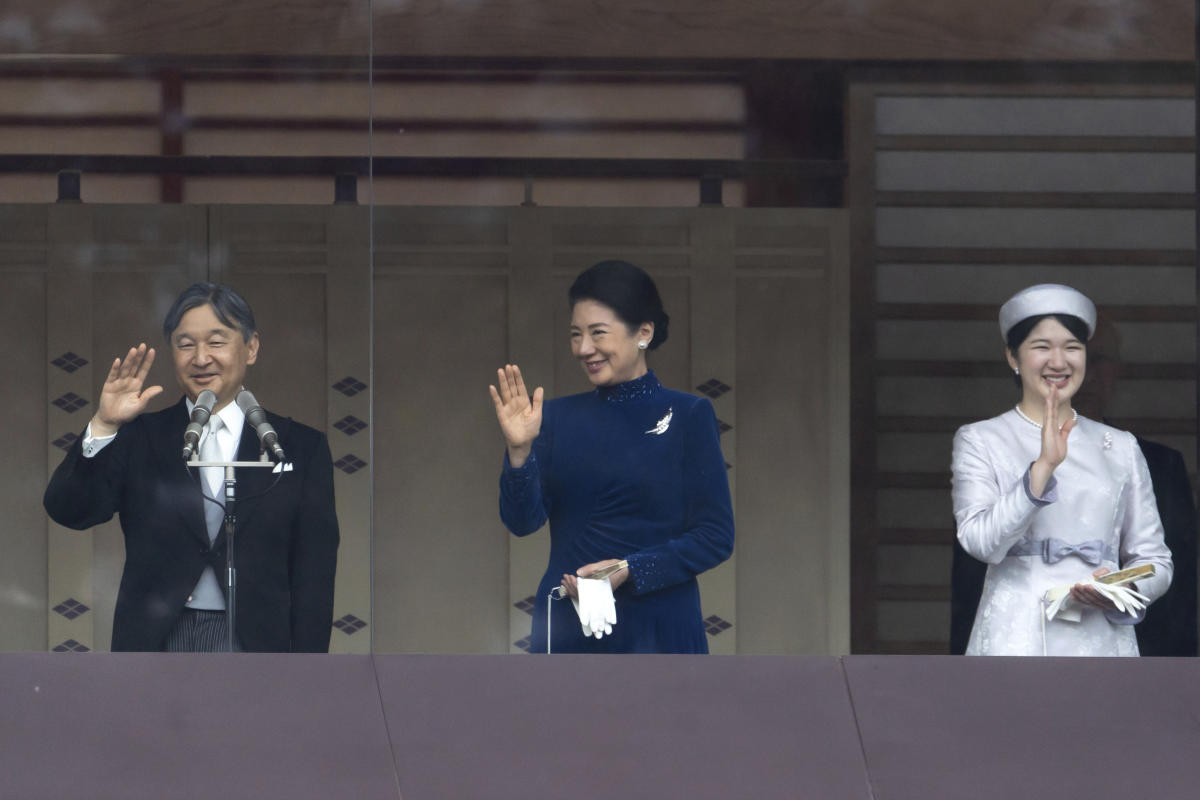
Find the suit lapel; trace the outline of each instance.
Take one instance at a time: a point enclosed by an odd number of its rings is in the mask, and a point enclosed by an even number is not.
[[[165,413],[146,416],[149,448],[154,462],[146,467],[167,477],[171,485],[178,487],[180,502],[176,507],[181,527],[207,547],[209,540],[205,518],[204,497],[199,481],[199,470],[188,469],[181,456],[182,435],[189,421],[185,402],[183,398]]]

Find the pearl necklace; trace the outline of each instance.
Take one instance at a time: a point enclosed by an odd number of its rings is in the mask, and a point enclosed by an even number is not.
[[[1035,421],[1023,412],[1019,404],[1013,407],[1020,418],[1039,429],[1039,430],[1043,428],[1043,424]],[[1072,407],[1073,420],[1078,420],[1078,412]],[[1063,428],[1060,424],[1060,430]]]

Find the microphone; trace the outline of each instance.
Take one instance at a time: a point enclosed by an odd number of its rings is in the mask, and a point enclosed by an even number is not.
[[[270,450],[278,462],[284,462],[286,458],[283,448],[279,445],[277,432],[267,419],[265,410],[260,406],[252,393],[247,390],[241,390],[236,399],[237,404],[244,412],[248,422],[254,427],[264,449]]]
[[[209,419],[217,398],[214,392],[210,390],[204,390],[198,395],[191,414],[190,421],[184,432],[184,445],[182,451],[182,455],[185,461],[190,459],[197,447],[199,439],[205,425]]]

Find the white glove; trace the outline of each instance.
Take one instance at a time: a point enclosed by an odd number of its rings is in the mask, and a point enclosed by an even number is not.
[[[577,581],[578,598],[573,597],[572,600],[580,620],[583,636],[593,636],[597,639],[612,632],[612,627],[617,621],[614,598],[611,585],[608,579],[592,579],[579,577]]]
[[[1093,587],[1112,602],[1118,610],[1135,617],[1149,602],[1149,598],[1126,586],[1101,583],[1090,579],[1078,583]],[[1044,598],[1046,619],[1051,620],[1057,616],[1061,620],[1077,622],[1081,619],[1081,606],[1071,598],[1071,586],[1052,588],[1045,593]]]

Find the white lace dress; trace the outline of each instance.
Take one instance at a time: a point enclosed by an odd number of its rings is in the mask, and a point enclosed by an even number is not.
[[[1041,430],[1011,411],[994,418],[964,426],[955,434],[952,465],[953,502],[958,538],[966,552],[990,564],[966,654],[975,655],[1138,656],[1133,617],[1086,607],[1079,623],[1057,619],[1044,622],[1042,597],[1047,589],[1087,579],[1099,566],[1113,570],[1149,563],[1156,567],[1156,576],[1136,582],[1137,590],[1154,601],[1166,591],[1172,578],[1171,554],[1166,546],[1147,465],[1133,435],[1080,416],[1068,439],[1068,457],[1057,469],[1040,501],[1029,495],[1027,471],[1040,452]]]

